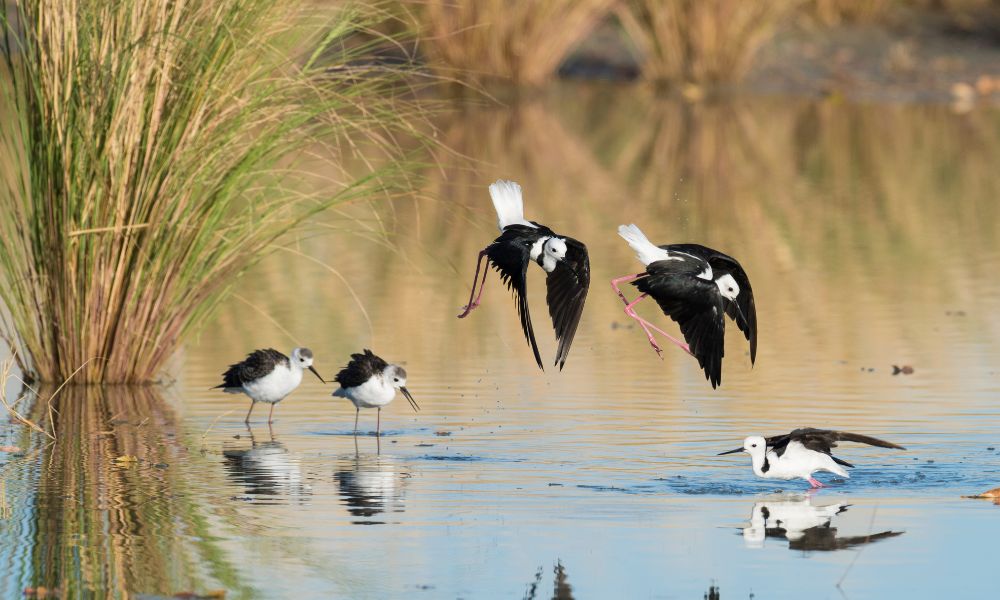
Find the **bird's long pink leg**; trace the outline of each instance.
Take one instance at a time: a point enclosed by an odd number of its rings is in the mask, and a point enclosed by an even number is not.
[[[809,476],[808,480],[812,486],[811,489],[814,489],[826,487],[826,486],[819,481],[814,478],[810,477]]]
[[[632,275],[628,275],[616,278],[610,281],[613,289],[626,306],[630,305],[629,302],[617,284],[631,282],[647,274],[643,272]]]
[[[463,312],[457,318],[464,318],[474,309],[479,305],[485,284],[486,276],[488,272],[488,268],[483,269],[483,276],[482,281],[479,287],[480,289],[478,297],[475,295],[476,289],[476,284],[479,278],[479,273],[483,258],[487,255],[485,249],[479,253],[475,275],[474,274],[473,287],[470,296],[469,303],[463,307]],[[474,295],[475,299],[473,300]]]
[[[625,313],[630,317],[637,321],[646,333],[650,343],[659,356],[663,352],[656,342],[654,337],[650,331],[652,329],[664,336],[686,352],[691,354],[688,344],[680,341],[641,317],[635,312],[634,306],[649,295],[645,293],[641,294],[636,300],[630,303],[617,284],[622,283],[626,283],[635,280],[647,274],[645,273],[638,273],[621,277],[611,280],[612,287],[626,306]]]
[[[637,303],[646,298],[649,294],[643,293],[635,300],[626,306],[625,312],[642,326],[651,344],[658,354],[662,353],[649,329],[652,329],[660,334],[689,354],[691,354],[690,349],[688,344],[680,341],[639,316],[635,312],[634,307]]]

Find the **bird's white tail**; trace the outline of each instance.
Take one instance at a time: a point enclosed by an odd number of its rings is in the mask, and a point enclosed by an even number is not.
[[[618,229],[618,234],[627,241],[630,247],[635,251],[638,259],[645,265],[662,260],[667,260],[671,258],[667,251],[652,244],[639,228],[633,224],[628,225],[620,225]]]
[[[501,231],[509,225],[518,224],[536,227],[524,218],[522,192],[519,184],[512,181],[500,179],[489,186],[490,195],[498,217],[498,227]]]

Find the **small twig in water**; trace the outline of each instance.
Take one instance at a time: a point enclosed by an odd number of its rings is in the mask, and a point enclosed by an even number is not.
[[[221,418],[230,414],[235,411],[235,408],[224,413],[217,415],[217,416],[203,434],[201,441],[202,446],[204,446],[206,437],[214,427],[217,422]]]
[[[836,587],[845,598],[847,597],[842,588],[843,583],[865,548],[863,545],[858,551],[853,559],[847,567],[844,573],[836,585]],[[874,521],[877,514],[878,505],[875,505],[872,514],[869,525],[868,537],[872,535],[874,527]]]
[[[0,401],[9,413],[18,421],[28,426],[32,429],[45,435],[54,440],[54,435],[49,433],[32,421],[19,413],[7,402],[6,396],[2,392],[0,388]],[[3,363],[2,372],[0,372],[0,382],[6,383],[10,376],[10,371],[15,363],[15,357],[12,357]]]

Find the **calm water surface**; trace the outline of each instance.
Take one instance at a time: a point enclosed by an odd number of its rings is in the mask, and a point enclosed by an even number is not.
[[[359,598],[700,598],[714,585],[723,598],[853,598],[993,596],[1000,506],[959,497],[1000,485],[1000,285],[994,275],[1000,268],[1000,112],[957,113],[938,106],[876,106],[761,98],[692,106],[602,88],[566,87],[549,96],[502,108],[469,108],[439,123],[441,139],[455,151],[438,153],[419,198],[328,213],[302,240],[270,257],[239,281],[215,323],[177,357],[170,386],[65,390],[54,415],[60,441],[52,445],[11,424],[0,426],[0,445],[17,445],[22,453],[0,453],[0,597],[16,597],[27,587],[60,588],[61,594],[153,597],[225,589],[231,598],[328,597]],[[757,365],[751,370],[745,342],[730,323],[722,387],[713,391],[691,358],[669,347],[661,361],[626,319],[607,281],[640,268],[614,228],[635,221],[658,243],[697,241],[739,257],[753,280],[761,331]],[[588,243],[594,283],[567,368],[538,371],[522,336],[509,295],[491,275],[482,306],[464,321],[454,318],[468,295],[476,253],[497,234],[485,184],[501,176],[519,180],[525,188],[528,216]],[[298,343],[314,349],[318,371],[330,379],[352,351],[367,347],[406,366],[420,414],[399,400],[382,414],[384,437],[352,436],[354,408],[312,377],[276,410],[276,423],[244,426],[245,400],[209,390],[225,367],[254,346],[289,349]],[[849,481],[820,476],[831,488],[806,496],[804,483],[756,481],[744,455],[716,457],[750,433],[777,434],[798,426],[839,428],[882,436],[909,448],[904,452],[844,445],[839,455],[858,465]],[[543,357],[554,356],[540,273],[533,273],[531,301]],[[28,397],[22,403],[39,420],[46,408]],[[362,413],[362,430],[373,431],[375,413]],[[893,365],[913,365],[914,374],[892,376]],[[321,182],[323,164],[304,164]],[[664,323],[653,305],[645,315]]]

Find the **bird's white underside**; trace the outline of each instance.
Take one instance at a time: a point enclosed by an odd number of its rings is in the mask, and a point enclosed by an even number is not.
[[[303,370],[294,364],[290,367],[278,363],[270,373],[254,381],[244,383],[241,390],[256,402],[271,403],[280,402],[300,384],[303,376]],[[230,391],[231,387],[224,391]]]
[[[790,441],[781,457],[772,450],[768,449],[766,455],[769,466],[768,472],[763,472],[764,458],[764,452],[751,453],[752,465],[756,475],[763,478],[787,480],[798,478],[809,479],[816,471],[827,471],[846,478],[850,477],[848,472],[840,465],[836,463],[830,455],[805,448],[802,444],[796,441]]]
[[[349,388],[339,388],[331,395],[349,399],[357,408],[375,408],[385,406],[392,402],[396,393],[396,389],[383,373],[372,377],[361,385]]]

